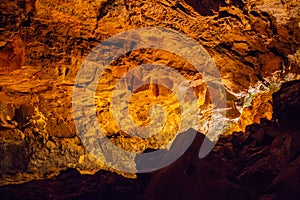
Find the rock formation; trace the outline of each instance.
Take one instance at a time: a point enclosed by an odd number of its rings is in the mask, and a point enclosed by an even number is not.
[[[3,42],[1,47],[0,54],[1,62],[0,67],[1,71],[7,71],[9,72],[14,70],[19,69],[23,66],[25,59],[25,46],[20,36],[16,35],[12,38],[12,40],[5,42]]]
[[[296,136],[299,132],[299,82],[292,82],[299,79],[300,69],[300,3],[296,0],[215,0],[160,0],[144,1],[122,0],[59,1],[55,0],[0,0],[0,186],[0,198],[17,199],[22,194],[34,198],[117,198],[140,199],[145,197],[149,199],[170,198],[186,198],[197,199],[201,194],[204,199],[231,199],[232,196],[243,199],[299,199],[298,185],[299,142]],[[226,90],[227,118],[230,123],[226,130],[226,135],[221,137],[213,152],[206,158],[199,160],[193,157],[193,152],[199,147],[192,146],[185,155],[170,166],[156,173],[139,175],[120,172],[107,167],[88,152],[77,133],[73,120],[72,95],[76,74],[86,58],[95,47],[108,38],[124,31],[143,27],[160,27],[172,29],[191,37],[206,49],[220,72]],[[201,75],[197,75],[191,64],[171,53],[156,49],[143,49],[138,51],[129,52],[115,60],[104,74],[104,79],[98,85],[99,92],[95,98],[98,119],[103,126],[109,139],[124,149],[139,152],[165,147],[166,141],[172,140],[174,135],[172,131],[166,130],[161,136],[161,143],[130,137],[120,130],[114,122],[110,113],[111,92],[116,82],[126,73],[136,66],[147,63],[162,64],[172,67],[193,83],[202,113],[201,123],[205,124],[211,117],[209,96],[218,91],[208,92]],[[177,128],[180,117],[180,108],[169,89],[156,85],[141,87],[132,95],[130,113],[136,123],[144,126],[150,123],[149,111],[152,104],[162,101],[170,120],[168,126]],[[128,89],[142,78],[137,74],[134,80],[127,80]],[[40,194],[28,193],[28,188],[44,188]],[[74,182],[75,176],[78,182],[67,186],[66,181]],[[174,87],[165,76],[165,83]],[[118,96],[124,95],[123,91],[116,91]],[[62,186],[66,186],[70,191],[63,191]],[[103,177],[103,183],[96,182]],[[129,177],[137,179],[127,179],[121,176]],[[18,189],[20,193],[10,192]],[[88,111],[83,108],[79,112]],[[54,186],[54,190],[46,189]]]
[[[0,187],[0,194],[3,199],[19,199],[25,196],[29,199],[127,199],[233,199],[263,199],[282,200],[299,199],[299,178],[300,166],[299,161],[300,143],[299,136],[300,132],[296,121],[291,121],[288,128],[284,122],[262,119],[260,124],[247,125],[246,132],[236,132],[229,136],[225,136],[220,139],[212,152],[205,158],[199,159],[197,155],[200,146],[203,140],[204,135],[198,134],[193,143],[183,156],[169,166],[158,171],[146,174],[138,174],[137,179],[129,179],[113,173],[101,170],[93,175],[81,175],[76,169],[68,169],[60,172],[58,176],[45,180],[33,181],[17,185],[9,185]],[[300,111],[298,106],[300,82],[294,81],[283,85],[281,90],[274,94],[274,115],[280,118],[293,115]],[[276,102],[286,103],[278,108]],[[294,110],[286,110],[291,106],[298,107]],[[290,97],[296,100],[290,103]],[[282,100],[282,96],[287,97]]]

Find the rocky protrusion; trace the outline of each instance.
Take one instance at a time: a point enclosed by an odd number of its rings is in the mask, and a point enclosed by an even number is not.
[[[7,41],[8,42],[1,42],[0,45],[0,72],[3,71],[12,71],[21,68],[25,61],[25,45],[20,36],[19,35],[15,35],[12,39]]]

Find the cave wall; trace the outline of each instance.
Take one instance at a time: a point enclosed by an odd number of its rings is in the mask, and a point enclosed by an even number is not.
[[[0,127],[1,149],[0,167],[1,184],[12,182],[24,181],[51,176],[60,170],[69,167],[77,168],[88,173],[92,173],[103,167],[86,151],[76,133],[72,118],[71,94],[75,76],[85,57],[102,41],[109,37],[126,30],[143,27],[163,27],[173,29],[192,37],[208,51],[221,73],[231,101],[239,100],[235,94],[245,92],[259,81],[269,84],[270,78],[274,72],[280,71],[279,79],[284,81],[289,78],[288,74],[292,72],[294,78],[300,73],[299,64],[300,58],[299,45],[300,41],[299,22],[299,2],[295,0],[285,1],[274,0],[262,1],[218,1],[168,0],[158,1],[104,0],[80,1],[18,0],[12,1],[0,0],[0,48],[1,98],[0,102],[1,114]],[[244,118],[251,119],[248,124],[263,117],[271,116],[272,109],[271,102],[265,101],[269,97],[263,97],[258,100],[253,109],[249,109]],[[142,54],[141,58],[148,62],[153,52],[149,51]],[[260,112],[261,105],[269,107],[266,111]]]

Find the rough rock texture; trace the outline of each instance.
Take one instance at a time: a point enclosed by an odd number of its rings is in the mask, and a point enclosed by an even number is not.
[[[53,82],[46,80],[40,80],[37,78],[41,70],[27,66],[6,76],[2,75],[0,109],[1,109],[0,124],[1,161],[0,168],[1,184],[6,184],[12,182],[24,181],[43,177],[48,175],[55,174],[60,170],[69,167],[75,167],[88,170],[99,169],[99,164],[96,164],[96,160],[87,154],[80,140],[76,135],[75,127],[72,121],[71,104],[71,99],[70,94],[73,86],[60,84],[57,85]]]
[[[127,179],[122,176],[106,171],[99,171],[93,175],[82,175],[75,169],[68,169],[63,171],[56,177],[48,180],[33,181],[19,185],[13,185],[1,188],[1,195],[0,199],[80,199],[84,200],[89,199],[119,199],[132,200],[143,199],[146,184],[150,181],[148,176],[140,177],[137,179]],[[21,192],[12,192],[16,190]]]
[[[300,130],[298,126],[298,122],[294,120],[287,126],[285,121],[276,122],[277,117],[284,120],[286,116],[292,116],[296,113],[299,113],[299,91],[300,81],[285,83],[280,90],[274,94],[274,121],[262,119],[260,124],[253,124],[247,127],[245,133],[240,132],[236,132],[229,136],[222,137],[217,144],[212,153],[205,158],[199,160],[197,157],[197,151],[201,142],[195,142],[185,155],[171,165],[154,174],[147,189],[146,195],[146,199],[200,199],[238,199],[297,199],[300,197],[299,186],[299,164],[300,142],[299,138]],[[287,110],[286,107],[294,106],[294,110]],[[295,101],[289,102],[292,97]],[[283,96],[287,98],[282,99]]]
[[[16,35],[10,41],[4,42],[1,43],[0,57],[1,61],[0,62],[0,71],[12,71],[16,69],[20,69],[23,65],[25,60],[25,45],[20,36]]]
[[[111,36],[129,29],[144,27],[164,27],[174,29],[191,37],[204,46],[215,62],[221,74],[227,90],[228,117],[235,118],[239,116],[241,109],[248,101],[244,101],[250,87],[262,86],[255,92],[267,89],[268,95],[258,95],[250,105],[234,130],[243,130],[245,126],[254,122],[260,122],[261,117],[271,117],[271,93],[277,89],[280,82],[296,78],[300,72],[299,29],[299,1],[295,0],[284,1],[274,0],[263,1],[247,0],[220,0],[216,1],[174,0],[133,1],[127,0],[58,1],[50,0],[18,0],[12,1],[0,0],[0,149],[0,185],[50,177],[69,167],[76,168],[82,172],[92,173],[103,167],[87,152],[76,133],[72,119],[71,94],[76,73],[87,55],[102,41]],[[157,56],[158,51],[147,50],[140,52],[132,52],[116,61],[111,74],[115,79],[128,70],[125,66],[155,61],[159,57],[162,63],[170,63],[170,57],[163,53],[161,57]],[[256,161],[256,152],[269,152],[271,148],[269,142],[267,147],[255,146],[257,142],[266,141],[259,132],[253,135],[253,149],[242,149],[245,159],[254,159],[244,166],[250,171],[239,174],[237,180],[246,185],[257,168],[252,168],[252,162]],[[273,155],[285,149],[280,149],[280,142],[287,146],[291,136],[278,136]],[[282,115],[278,117],[284,128],[289,127],[293,120],[297,113],[286,116]],[[182,73],[193,78],[193,74],[188,71],[189,67],[181,61],[172,59],[175,67],[182,68]],[[112,126],[108,126],[109,134],[116,137],[116,143],[122,143],[122,139]],[[273,165],[284,166],[288,162],[284,156]],[[274,105],[280,105],[275,109],[284,109],[280,106],[285,94],[281,94],[279,100]],[[200,85],[198,95],[206,97],[206,90]],[[281,178],[276,180],[270,189],[278,187],[282,184]],[[266,176],[272,178],[275,172],[267,171]],[[107,106],[105,102],[97,105],[105,110]],[[288,111],[299,107],[295,106],[283,108]],[[272,76],[275,71],[280,71],[277,77]],[[261,170],[269,169],[262,163]],[[291,174],[282,172],[282,178]],[[249,137],[247,132],[239,138]],[[131,147],[141,143],[135,142]],[[150,188],[148,195],[152,196]],[[108,87],[105,92],[110,92]],[[294,86],[296,91],[298,86]]]
[[[227,87],[233,92],[248,89],[249,85],[253,85],[259,80],[284,67],[286,71],[299,71],[299,63],[294,63],[288,56],[292,57],[299,48],[299,6],[297,1],[289,1],[282,3],[276,0],[264,3],[260,1],[216,1],[212,4],[208,1],[153,1],[149,2],[129,1],[113,1],[103,0],[86,2],[82,1],[71,1],[59,3],[47,0],[25,1],[18,0],[1,3],[2,29],[1,40],[5,41],[17,32],[25,41],[26,49],[26,65],[42,66],[46,76],[52,76],[53,78],[72,79],[85,56],[101,41],[108,37],[125,30],[141,27],[154,26],[172,28],[188,35],[196,40],[207,49],[222,73]],[[278,8],[271,6],[270,2],[278,4]],[[285,18],[275,13],[285,13]],[[299,62],[298,57],[294,59]]]
[[[70,169],[63,171],[56,177],[46,180],[34,181],[17,185],[9,185],[0,187],[1,199],[18,199],[26,197],[28,199],[151,199],[238,199],[296,200],[300,197],[299,187],[300,155],[299,127],[291,126],[298,122],[292,121],[289,127],[279,122],[262,119],[260,124],[253,124],[247,127],[246,132],[236,132],[229,136],[225,136],[220,139],[212,152],[206,158],[198,159],[198,150],[205,136],[198,134],[193,143],[183,156],[169,166],[156,172],[145,174],[138,174],[137,179],[128,179],[114,173],[104,171],[100,171],[93,175],[81,175],[76,169]],[[281,89],[274,95],[274,102],[283,101],[290,106],[298,106],[298,103],[289,102],[289,98],[299,99],[300,95],[294,92],[295,88],[300,88],[300,81],[294,81],[283,85]],[[283,106],[277,107],[274,103],[274,116],[280,117],[293,114],[293,110],[282,110]],[[283,95],[288,98],[281,99]]]

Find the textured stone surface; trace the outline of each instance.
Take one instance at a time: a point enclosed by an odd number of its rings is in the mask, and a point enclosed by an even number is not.
[[[250,200],[261,199],[286,200],[298,199],[300,195],[299,188],[299,155],[300,149],[299,128],[292,126],[288,128],[277,123],[275,117],[274,120],[263,119],[260,124],[247,125],[246,132],[236,132],[229,136],[225,136],[220,139],[212,152],[206,158],[198,159],[198,151],[205,135],[198,134],[193,143],[183,156],[166,168],[147,174],[138,174],[136,179],[128,179],[114,173],[101,170],[93,175],[81,175],[76,169],[68,169],[60,172],[58,176],[45,180],[34,181],[17,185],[8,185],[0,187],[0,194],[3,199],[19,199],[25,196],[29,199],[150,199],[240,199]],[[300,81],[287,83],[274,96],[274,102],[278,101],[284,90],[284,96],[298,98],[299,95],[295,96],[294,89]],[[293,113],[293,111],[282,111],[274,106],[274,116]],[[16,167],[22,167],[22,164],[16,162]],[[15,145],[12,149],[19,151]]]
[[[57,174],[58,170],[71,167],[94,171],[100,168],[99,164],[86,151],[76,133],[72,119],[71,102],[71,96],[72,86],[46,80],[40,80],[38,77],[41,69],[33,67],[26,66],[21,69],[13,72],[13,76],[9,75],[1,75],[1,89],[2,87],[0,105],[1,113],[0,128],[1,153],[1,184],[6,184],[10,182],[16,182],[29,180]]]
[[[240,132],[236,132],[229,136],[221,137],[212,153],[203,159],[198,159],[197,152],[201,143],[201,136],[196,140],[188,151],[179,159],[176,162],[154,174],[146,191],[146,199],[200,199],[237,199],[298,199],[300,194],[298,189],[299,185],[299,154],[300,146],[299,133],[299,128],[292,125],[299,124],[295,121],[291,121],[290,126],[283,126],[280,122],[276,124],[275,116],[288,115],[292,114],[293,110],[282,110],[274,103],[274,121],[263,119],[260,124],[253,124],[247,127],[245,133]],[[289,104],[288,98],[282,99],[280,97],[283,93],[287,97],[298,99],[299,95],[294,93],[294,89],[298,87],[300,81],[287,83],[283,87],[274,97],[274,102],[280,102],[285,104]],[[290,105],[298,106],[298,102],[291,102]]]
[[[253,122],[260,123],[260,117],[271,118],[271,95],[277,89],[282,81],[296,79],[300,72],[299,36],[299,1],[294,0],[284,1],[270,0],[266,1],[238,0],[198,1],[188,0],[160,1],[102,0],[80,1],[17,0],[13,1],[0,0],[0,110],[0,140],[1,146],[0,185],[50,177],[69,167],[76,168],[82,172],[92,173],[103,167],[84,148],[75,130],[72,117],[71,103],[71,94],[76,73],[87,55],[102,41],[109,37],[126,30],[143,27],[162,27],[174,29],[191,37],[204,46],[215,62],[221,74],[227,90],[228,118],[236,118],[243,112],[237,126],[232,130],[242,130]],[[118,78],[131,67],[145,63],[152,62],[167,64],[180,71],[192,80],[201,81],[201,77],[195,77],[190,65],[182,59],[162,51],[149,49],[130,53],[120,58],[112,65],[103,85],[99,84],[100,88],[104,85],[98,112],[99,116],[107,127],[108,133],[117,144],[126,144],[124,135],[109,123],[107,112],[100,113],[108,107],[109,101],[108,95],[111,91],[109,80]],[[260,154],[272,150],[258,145],[269,141],[268,137],[276,137],[277,131],[266,133],[262,130],[256,131],[247,130],[245,136],[232,137],[236,140],[251,142],[240,149],[242,156],[238,158],[243,162],[244,157],[249,163],[245,166],[246,170],[240,173],[237,179],[241,184],[249,184],[249,177],[255,177],[256,171],[267,171],[265,175],[272,178],[275,172],[269,170]],[[273,141],[274,149],[271,154],[274,158],[275,171],[279,170],[289,162],[285,156],[278,156],[277,153],[285,150],[292,140],[289,134],[284,134]],[[157,148],[160,144],[145,144],[136,139],[132,144],[125,147],[141,151],[147,148]],[[202,97],[199,103],[206,106],[209,102],[204,84],[198,84],[197,95]],[[284,92],[275,104],[277,109],[293,110],[295,107],[283,107],[280,102],[285,102]],[[227,156],[236,156],[230,144],[226,144],[222,149]],[[144,114],[148,109],[141,109],[141,114],[135,116],[142,123],[146,123],[148,119]],[[284,121],[287,115],[281,113],[278,118],[284,128],[289,127],[289,121]],[[263,91],[250,101],[249,87],[257,89],[253,94]],[[210,113],[206,112],[204,121],[210,118]],[[279,77],[272,75],[280,69]],[[281,139],[283,146],[279,148]],[[138,97],[132,97],[133,102]],[[170,106],[170,113],[174,108]],[[256,166],[251,165],[257,161]],[[293,86],[296,91],[298,86]],[[272,160],[268,156],[267,161]]]
[[[18,69],[20,69],[23,65],[25,61],[25,45],[20,36],[16,35],[10,40],[5,42],[5,41],[2,42],[0,48],[0,71],[7,71],[9,72]]]

